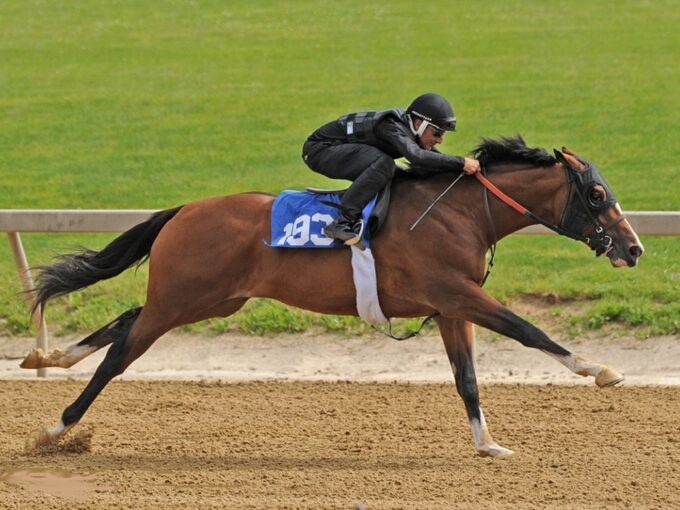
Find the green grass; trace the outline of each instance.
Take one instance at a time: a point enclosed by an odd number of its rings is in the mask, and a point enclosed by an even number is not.
[[[4,0],[0,8],[0,208],[165,208],[209,196],[255,189],[269,191],[333,184],[306,169],[300,160],[301,142],[319,125],[353,109],[405,106],[416,94],[432,90],[451,98],[459,118],[459,132],[449,137],[443,151],[467,153],[481,137],[522,133],[530,144],[550,148],[565,145],[598,163],[626,210],[680,210],[676,161],[680,160],[680,80],[678,28],[680,13],[674,1],[557,1],[366,2],[73,1],[59,2]],[[503,299],[539,292],[595,301],[582,320],[586,327],[619,320],[655,332],[678,332],[678,239],[645,239],[648,251],[635,271],[613,271],[605,260],[592,261],[586,249],[566,240],[525,238],[503,241],[489,291]],[[49,323],[62,332],[91,330],[135,303],[143,302],[146,272],[142,268],[136,278],[127,274],[51,305]],[[235,317],[200,326],[209,331],[294,331],[301,327],[360,332],[364,326],[347,318],[324,318],[256,302]],[[28,323],[8,247],[0,245],[0,332],[24,333]],[[24,235],[31,264],[42,263],[77,244],[100,248],[111,236],[35,235]]]

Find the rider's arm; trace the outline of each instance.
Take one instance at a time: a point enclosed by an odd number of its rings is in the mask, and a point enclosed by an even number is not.
[[[383,140],[391,145],[395,151],[405,158],[414,166],[421,167],[425,167],[429,170],[438,171],[462,171],[465,164],[465,158],[441,153],[435,150],[426,150],[419,146],[414,137],[407,126],[396,120],[390,119],[386,119],[376,127],[376,135]]]

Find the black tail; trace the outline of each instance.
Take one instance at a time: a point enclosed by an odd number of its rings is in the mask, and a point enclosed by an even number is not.
[[[99,281],[115,277],[134,264],[140,265],[147,259],[154,241],[165,224],[176,215],[183,206],[158,212],[147,220],[133,227],[115,239],[100,251],[86,250],[80,253],[59,256],[60,262],[49,266],[40,266],[35,290],[36,296],[32,312],[39,307],[43,308],[48,300],[89,286]]]

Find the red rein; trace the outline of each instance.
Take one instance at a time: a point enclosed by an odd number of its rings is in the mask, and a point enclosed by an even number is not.
[[[523,206],[508,196],[500,190],[480,172],[476,172],[475,176],[482,184],[484,186],[503,202],[514,209],[518,212],[523,215],[527,213],[527,209]]]

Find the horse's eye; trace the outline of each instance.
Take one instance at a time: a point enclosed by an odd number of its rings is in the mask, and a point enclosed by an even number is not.
[[[595,186],[589,190],[588,199],[591,204],[592,205],[597,207],[603,204],[606,196],[604,191],[600,186]]]

